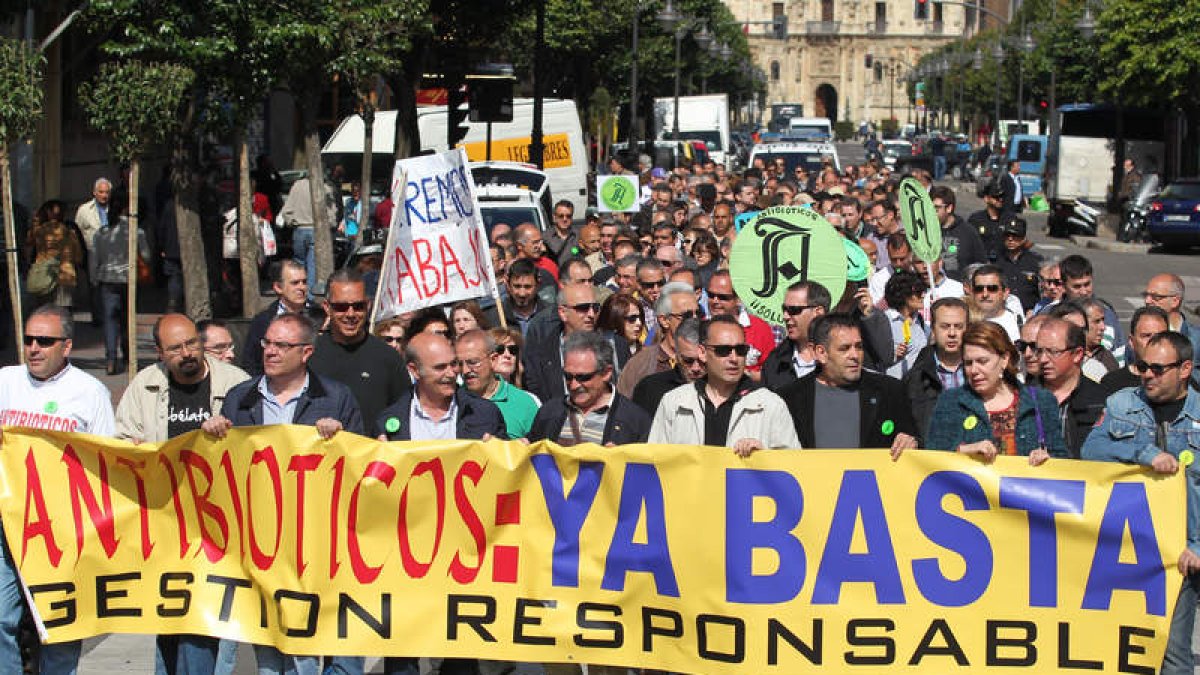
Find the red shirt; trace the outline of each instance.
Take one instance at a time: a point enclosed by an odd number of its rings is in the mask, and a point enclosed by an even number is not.
[[[389,196],[377,205],[374,211],[375,226],[378,228],[389,228],[393,209],[393,202]]]
[[[544,255],[533,261],[533,264],[537,267],[546,271],[556,280],[558,279],[559,273],[558,267],[550,257]]]
[[[747,371],[759,372],[767,357],[776,346],[774,333],[770,326],[763,320],[750,314],[743,309],[743,315],[749,319],[749,324],[744,326],[747,344],[752,347],[752,352],[747,358]],[[760,352],[756,359],[750,358],[754,351]]]

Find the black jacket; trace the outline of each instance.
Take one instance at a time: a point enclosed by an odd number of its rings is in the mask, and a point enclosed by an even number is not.
[[[995,261],[1002,253],[1002,239],[1000,233],[1000,226],[1001,220],[998,216],[997,220],[992,220],[986,208],[971,214],[968,219],[968,224],[977,231],[983,243],[990,261]]]
[[[1027,311],[1033,308],[1040,297],[1039,282],[1039,271],[1044,259],[1041,255],[1031,250],[1023,250],[1014,262],[1003,251],[995,263],[1003,271],[1005,283],[1012,294],[1016,295],[1022,304],[1023,308]]]
[[[562,353],[563,325],[558,316],[544,321],[539,319],[536,326],[531,325],[531,331],[527,334],[525,349],[522,355],[522,361],[524,365],[524,389],[543,401],[549,401],[561,397],[565,392],[565,386],[562,375]],[[612,339],[615,350],[616,365],[613,375],[614,382],[630,356],[629,345],[623,336],[611,333],[603,333]]]
[[[918,439],[921,435],[916,428],[908,398],[901,381],[864,370],[858,387],[860,406],[860,446],[864,448],[890,448],[896,435],[904,432]],[[778,395],[786,401],[803,448],[815,448],[814,414],[816,371],[777,391]],[[885,429],[893,433],[884,433]],[[893,424],[886,425],[887,420]]]
[[[988,252],[978,232],[961,217],[955,214],[951,226],[942,228],[943,270],[947,276],[957,281],[962,281],[962,273],[969,265],[977,263],[985,263],[989,261]]]
[[[1066,408],[1063,418],[1063,435],[1069,456],[1074,459],[1080,459],[1082,445],[1104,411],[1107,395],[1104,387],[1081,374],[1076,389],[1067,399],[1065,403]],[[1060,404],[1060,413],[1064,406]]]
[[[611,443],[615,445],[646,442],[651,424],[651,418],[636,404],[614,391],[601,444]],[[566,395],[560,395],[546,400],[534,419],[528,437],[529,442],[544,440],[557,441],[567,418]]]
[[[913,367],[905,376],[902,381],[911,405],[914,420],[919,430],[926,430],[939,396],[944,389],[937,372],[937,364],[934,356],[935,348],[934,344],[928,344],[918,355]]]
[[[1024,208],[1024,201],[1027,195],[1022,194],[1022,203],[1014,203],[1018,188],[1017,180],[1007,169],[1003,169],[1003,172],[1000,178],[1000,183],[1002,191],[1002,213],[1014,214],[1018,214],[1022,212]]]
[[[263,351],[260,341],[265,335],[270,323],[279,313],[280,300],[276,300],[263,310],[253,317],[249,325],[241,356],[241,367],[248,373],[252,375],[263,374]],[[305,307],[304,315],[311,321],[316,329],[320,329],[325,317],[323,310],[316,306],[310,304]]]
[[[795,351],[794,344],[791,339],[785,338],[768,354],[761,370],[762,384],[773,391],[798,380],[792,362]]]
[[[298,401],[291,423],[299,425],[313,425],[318,419],[329,418],[339,420],[346,431],[360,435],[364,434],[363,421],[356,401],[349,388],[338,382],[310,371],[308,387]],[[221,409],[221,415],[230,420],[235,427],[263,425],[262,403],[263,398],[257,387],[264,376],[256,376],[236,386],[228,392]]]
[[[501,302],[500,307],[504,313],[507,326],[517,328],[521,325],[514,312],[511,297],[505,294]],[[484,315],[490,326],[495,327],[500,326],[499,313],[498,307],[494,304],[484,310]],[[545,311],[550,306],[539,297],[535,295],[535,307],[534,312],[530,317],[531,322],[538,313]],[[527,331],[522,331],[524,337]]]
[[[679,371],[677,367],[646,376],[637,383],[632,393],[632,400],[653,419],[656,413],[659,404],[666,393],[686,383],[684,376]]]
[[[455,401],[457,406],[456,439],[482,439],[485,433],[502,440],[507,439],[506,427],[500,410],[495,404],[460,387],[455,394]],[[375,421],[375,429],[387,436],[388,441],[402,441],[411,440],[410,413],[415,390],[411,389],[404,392],[397,401],[384,409]],[[396,431],[389,431],[389,423],[392,419],[396,420],[390,425]]]

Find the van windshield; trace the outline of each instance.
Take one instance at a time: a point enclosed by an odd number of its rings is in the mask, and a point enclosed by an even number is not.
[[[721,136],[720,131],[713,130],[705,131],[694,131],[684,130],[679,137],[683,140],[697,140],[705,142],[708,151],[722,151]],[[674,140],[677,136],[672,132],[667,132],[663,134],[663,138]]]
[[[797,166],[803,166],[809,173],[819,171],[822,167],[822,154],[817,152],[808,152],[793,151],[789,152],[775,152],[755,154],[751,161],[761,158],[768,165],[774,163],[776,158],[781,158],[785,161],[787,174],[791,175]]]
[[[478,166],[472,166],[470,169],[475,185],[509,185],[519,187],[536,193],[541,190],[546,181],[545,175],[510,167]]]
[[[827,127],[815,125],[797,125],[789,127],[788,132],[788,137],[799,138],[826,140],[831,136]]]
[[[490,239],[491,232],[496,224],[505,223],[514,229],[522,223],[535,223],[543,230],[545,226],[536,208],[532,206],[491,206],[481,205],[480,210],[485,227]]]

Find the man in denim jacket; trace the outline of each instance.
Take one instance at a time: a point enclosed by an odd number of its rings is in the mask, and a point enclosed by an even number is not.
[[[1150,338],[1135,368],[1140,374],[1142,387],[1124,389],[1109,397],[1101,421],[1091,432],[1082,449],[1083,459],[1137,463],[1163,474],[1174,474],[1183,465],[1187,479],[1187,546],[1178,560],[1178,568],[1185,578],[1172,620],[1167,649],[1161,671],[1162,675],[1192,675],[1194,667],[1191,645],[1197,603],[1200,598],[1200,524],[1200,473],[1188,469],[1195,454],[1200,452],[1200,394],[1188,387],[1193,368],[1193,353],[1190,340],[1178,332],[1165,331]]]

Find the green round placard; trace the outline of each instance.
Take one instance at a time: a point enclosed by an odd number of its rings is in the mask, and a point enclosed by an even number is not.
[[[729,268],[735,291],[748,311],[772,324],[782,325],[784,321],[782,305],[788,287],[794,283],[806,280],[819,283],[830,292],[832,305],[836,305],[844,292],[847,278],[847,250],[843,243],[844,239],[826,220],[810,208],[790,206],[776,206],[761,212],[741,230],[731,249]]]
[[[922,184],[913,178],[906,178],[901,181],[899,188],[899,206],[900,216],[905,228],[905,233],[914,255],[922,261],[931,262],[939,258],[942,253],[942,231],[931,198]]]
[[[612,176],[602,183],[599,195],[602,205],[611,211],[627,211],[632,207],[638,195],[638,185],[628,176]]]

